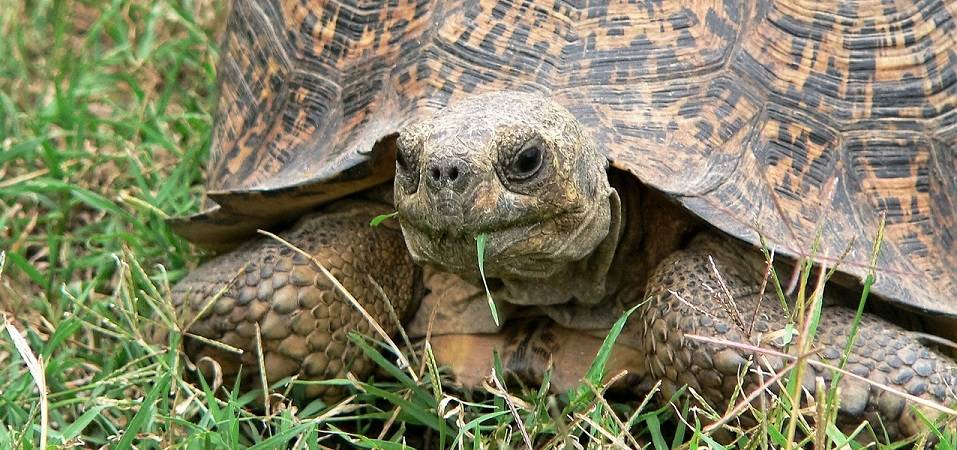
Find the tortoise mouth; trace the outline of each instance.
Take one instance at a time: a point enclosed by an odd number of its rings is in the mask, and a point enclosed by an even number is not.
[[[556,259],[556,250],[564,244],[561,231],[568,226],[563,224],[575,220],[574,211],[559,211],[543,217],[528,216],[502,221],[464,221],[461,225],[450,228],[438,227],[428,221],[420,221],[400,213],[400,220],[407,246],[416,262],[431,264],[445,271],[462,275],[473,275],[478,273],[478,237],[484,235],[483,262],[486,275],[492,278],[502,276],[532,278],[545,276],[552,272]]]
[[[523,230],[530,231],[537,226],[559,221],[576,213],[571,210],[563,210],[543,215],[531,214],[526,214],[516,217],[501,220],[485,216],[473,217],[469,214],[451,215],[419,215],[407,212],[403,213],[400,208],[399,217],[404,227],[409,227],[421,234],[437,240],[460,239],[464,238],[474,240],[481,235],[488,235],[516,230]]]

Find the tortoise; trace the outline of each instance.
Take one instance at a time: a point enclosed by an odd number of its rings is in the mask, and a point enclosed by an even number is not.
[[[219,64],[219,99],[208,169],[208,210],[172,223],[176,231],[197,245],[224,252],[197,268],[174,287],[174,301],[190,333],[247,351],[241,357],[196,339],[186,341],[186,352],[195,360],[213,359],[227,376],[245,364],[248,380],[256,379],[259,334],[268,382],[292,375],[311,380],[371,373],[373,366],[346,337],[351,330],[372,334],[371,324],[332,282],[335,277],[387,334],[404,324],[414,339],[430,334],[436,356],[467,387],[488,373],[492,348],[500,351],[509,371],[533,381],[554,363],[554,388],[574,386],[615,319],[638,304],[616,345],[609,370],[628,370],[638,387],[660,379],[665,399],[686,384],[717,405],[726,404],[740,385],[755,389],[754,353],[724,340],[782,349],[790,316],[773,293],[764,247],[772,249],[778,264],[838,269],[828,285],[812,359],[838,365],[867,275],[871,298],[860,325],[841,384],[841,424],[878,420],[896,437],[919,432],[914,397],[950,405],[957,382],[956,361],[931,343],[951,336],[957,312],[957,41],[957,3],[933,1],[764,1],[544,2],[403,0],[387,2],[233,0]],[[831,381],[831,371],[814,364],[807,369],[805,388],[814,392],[816,376]],[[787,359],[762,353],[759,365],[781,370]],[[308,385],[302,396],[338,396],[327,386]],[[255,234],[258,228],[275,229],[290,245]],[[396,210],[397,218],[372,228],[370,218]],[[484,242],[484,278],[479,274],[477,237]],[[873,240],[884,220],[883,239],[875,260]],[[497,318],[489,312],[484,282],[496,304]],[[913,397],[885,391],[865,380],[892,387]]]

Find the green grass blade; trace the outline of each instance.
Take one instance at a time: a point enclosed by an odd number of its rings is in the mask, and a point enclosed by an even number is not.
[[[346,432],[334,426],[330,426],[330,433],[341,437],[345,440],[358,447],[365,448],[388,450],[408,450],[412,448],[399,442],[388,441],[381,439],[376,439],[367,437],[360,434]]]
[[[167,373],[160,376],[141,403],[139,411],[132,418],[118,443],[116,445],[115,449],[122,450],[129,450],[141,429],[145,426],[147,422],[155,419],[154,414],[157,400],[168,392],[171,379],[171,375]]]
[[[600,386],[603,380],[607,363],[614,345],[631,314],[641,306],[641,304],[634,306],[625,312],[615,323],[604,340],[585,376],[586,383],[590,383],[595,386]],[[588,388],[587,384],[583,383],[569,395],[570,401],[570,407],[576,408],[581,406],[590,401],[593,395],[592,391]]]
[[[475,238],[476,242],[478,264],[481,277],[484,287],[489,308],[495,325],[500,325],[497,309],[489,289],[485,274],[484,263],[485,250],[487,239],[487,234],[480,234]]]
[[[666,444],[661,428],[661,424],[658,416],[649,416],[645,422],[648,427],[649,434],[651,435],[653,445],[656,450],[666,450],[669,448]]]
[[[886,222],[884,217],[882,217],[878,227],[877,235],[873,243],[870,262],[859,300],[857,309],[849,331],[848,338],[842,353],[838,367],[842,369],[846,367],[848,359],[857,340],[859,327],[863,317],[865,305],[871,288],[875,282],[876,266],[883,240]],[[833,405],[837,393],[836,391],[843,374],[837,371],[833,371],[831,386],[828,395],[828,403]]]
[[[50,280],[19,254],[15,252],[6,253],[5,260],[9,261],[12,265],[21,271],[35,284],[39,286],[47,286]]]
[[[368,343],[364,337],[356,333],[349,333],[349,339],[360,348],[364,355],[369,358],[381,368],[397,380],[402,385],[412,390],[416,398],[424,403],[430,408],[434,408],[437,404],[436,399],[428,394],[428,392],[422,388],[404,371],[387,359],[378,351]]]
[[[387,220],[394,218],[398,216],[398,212],[397,211],[390,213],[386,214],[382,214],[375,217],[370,221],[370,227],[376,227]]]
[[[86,427],[96,419],[107,406],[105,405],[95,405],[89,409],[71,423],[60,433],[63,443],[70,441],[80,435]]]
[[[447,435],[447,426],[444,420],[438,417],[430,410],[428,406],[417,404],[403,398],[397,394],[383,389],[368,383],[359,383],[359,387],[363,390],[375,396],[386,400],[402,408],[402,413],[410,416],[418,421],[422,424],[437,431],[442,435]]]
[[[306,422],[286,429],[248,448],[248,450],[269,450],[286,448],[286,444],[292,439],[298,435],[306,433],[311,429],[315,428],[317,424],[314,422]]]

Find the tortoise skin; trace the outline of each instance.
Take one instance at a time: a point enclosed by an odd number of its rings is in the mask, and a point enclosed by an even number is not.
[[[407,123],[427,117],[446,104],[473,93],[504,89],[543,92],[568,108],[591,132],[613,165],[671,196],[716,227],[755,245],[763,234],[779,253],[800,257],[821,230],[822,240],[816,261],[833,265],[849,246],[842,271],[863,278],[882,214],[887,223],[873,292],[923,312],[957,316],[957,121],[957,1],[832,0],[746,1],[651,1],[635,4],[600,2],[393,1],[389,2],[234,0],[220,64],[220,99],[209,168],[209,197],[219,206],[176,226],[189,239],[207,246],[390,178],[394,169],[387,137]]]

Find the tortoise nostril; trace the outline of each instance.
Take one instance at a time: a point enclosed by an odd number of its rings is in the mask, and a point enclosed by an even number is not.
[[[448,191],[461,192],[469,186],[469,182],[471,171],[467,163],[461,159],[455,158],[440,158],[428,165],[426,183],[431,190],[435,192],[441,192]]]

